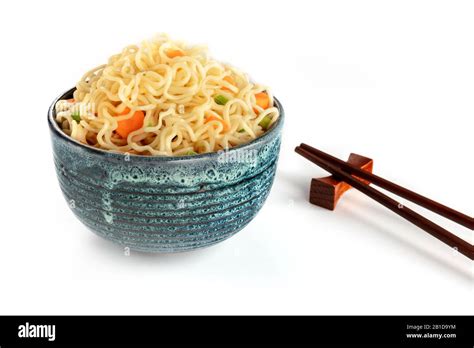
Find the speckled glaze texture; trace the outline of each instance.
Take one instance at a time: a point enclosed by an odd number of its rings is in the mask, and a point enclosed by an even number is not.
[[[134,250],[150,252],[179,252],[213,245],[230,237],[245,227],[256,215],[268,196],[274,177],[279,153],[281,132],[284,116],[282,106],[275,100],[281,114],[280,119],[262,136],[247,144],[222,152],[192,156],[174,157],[157,157],[120,154],[97,149],[78,143],[63,133],[54,120],[54,106],[57,100],[71,98],[74,88],[53,101],[48,113],[48,120],[52,141],[55,167],[61,189],[72,211],[84,225],[100,236]]]

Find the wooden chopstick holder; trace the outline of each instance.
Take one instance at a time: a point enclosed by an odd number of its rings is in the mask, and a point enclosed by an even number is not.
[[[339,200],[344,193],[351,189],[351,186],[345,182],[337,179],[333,175],[321,178],[313,178],[311,181],[309,202],[329,210],[334,210]],[[372,173],[373,167],[373,160],[371,159],[357,154],[351,153],[347,162],[352,165]],[[370,181],[361,179],[361,180],[369,185]]]
[[[344,163],[350,167],[347,163],[334,157],[338,161],[322,159],[317,153],[327,154],[306,145],[304,146],[317,151],[311,152],[301,146],[295,148],[296,152],[327,171],[339,179],[344,181],[400,216],[412,223],[461,253],[472,260],[474,259],[474,246],[466,241],[453,234],[388,196],[368,185],[344,171],[338,166],[340,162]],[[366,177],[375,177],[375,175],[360,170],[354,167],[358,173],[358,177],[361,172]]]
[[[435,201],[387,180],[381,177],[358,168],[333,156],[306,144],[301,144],[300,147],[324,160],[334,164],[347,173],[368,181],[399,196],[449,219],[474,231],[474,218],[453,209]]]

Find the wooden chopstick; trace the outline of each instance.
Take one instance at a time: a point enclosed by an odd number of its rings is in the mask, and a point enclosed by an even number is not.
[[[466,241],[460,238],[412,210],[404,206],[400,203],[359,180],[321,157],[299,146],[295,148],[296,152],[319,166],[363,193],[407,220],[453,248],[456,248],[458,251],[472,260],[474,259],[474,246]]]
[[[474,218],[471,217],[437,202],[385,179],[367,171],[362,170],[352,165],[333,156],[306,144],[302,143],[300,147],[305,150],[316,155],[325,160],[336,165],[349,174],[355,175],[395,194],[449,219],[474,231]]]

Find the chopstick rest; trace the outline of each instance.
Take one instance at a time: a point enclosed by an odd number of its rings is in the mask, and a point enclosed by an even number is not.
[[[390,210],[449,246],[474,261],[474,245],[467,241],[459,237],[397,201],[362,181],[361,178],[372,181],[371,183],[387,190],[416,204],[424,207],[436,213],[473,230],[474,230],[474,218],[439,203],[378,176],[363,170],[306,144],[302,144],[294,149],[296,152],[341,180],[349,184],[353,187]]]
[[[343,181],[341,181],[332,175],[321,178],[313,178],[311,181],[309,202],[313,204],[329,210],[334,210],[339,200],[343,194],[352,188],[352,186]],[[349,164],[372,173],[373,167],[373,160],[369,158],[353,153],[351,153],[347,161]],[[370,184],[370,181],[361,179],[365,184]]]
[[[332,163],[345,172],[360,180],[362,179],[370,181],[373,184],[391,192],[414,203],[468,228],[474,231],[474,218],[453,209],[392,182],[374,174],[363,170],[322,151],[310,146],[306,144],[301,144],[300,148],[305,150],[320,158]]]

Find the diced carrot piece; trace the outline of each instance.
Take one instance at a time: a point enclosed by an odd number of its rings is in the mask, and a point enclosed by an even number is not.
[[[266,109],[269,107],[270,103],[270,99],[267,93],[263,92],[255,94],[256,102],[257,105],[264,109]],[[253,108],[254,112],[257,114],[260,112],[255,108]]]
[[[119,134],[122,138],[126,138],[132,132],[139,129],[143,126],[144,118],[145,116],[143,111],[139,110],[134,113],[134,114],[131,118],[118,121],[118,126],[116,130],[117,134]],[[117,116],[125,115],[130,112],[130,108],[126,108],[123,112]]]
[[[205,123],[207,123],[213,121],[217,121],[223,124],[223,131],[224,133],[229,131],[230,129],[230,127],[227,122],[220,117],[213,114],[208,114],[206,118]]]
[[[223,80],[234,86],[236,86],[236,82],[235,81],[232,77],[233,76],[227,76],[223,78]],[[232,92],[229,88],[225,87],[221,87],[223,88],[221,89]]]
[[[172,58],[184,56],[184,52],[180,50],[178,50],[170,49],[169,51],[168,49],[166,53],[169,58]]]
[[[256,102],[257,105],[264,109],[266,109],[269,107],[270,103],[270,99],[267,93],[263,92],[261,93],[259,93],[255,94]]]
[[[69,98],[71,99],[67,99],[67,102],[71,103],[75,103],[75,99],[73,98]]]

